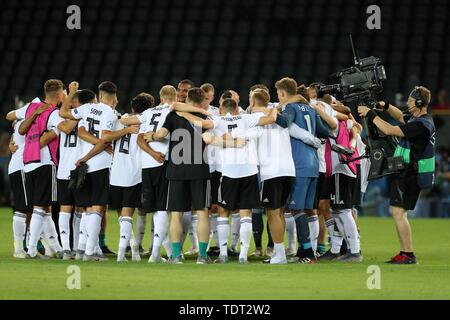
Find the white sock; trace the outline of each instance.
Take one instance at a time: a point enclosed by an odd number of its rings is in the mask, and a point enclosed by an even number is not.
[[[56,252],[60,252],[63,250],[60,244],[58,239],[58,235],[55,224],[52,218],[52,214],[50,211],[46,216],[44,220],[43,227],[43,229],[49,240],[52,250]]]
[[[84,212],[81,216],[80,222],[79,233],[77,248],[77,250],[81,252],[79,253],[84,253],[86,249],[87,239],[87,229],[88,213]]]
[[[317,251],[317,247],[319,232],[320,227],[319,226],[319,222],[318,217],[319,216],[315,215],[307,218],[310,234],[310,239],[312,247],[312,249],[315,253]]]
[[[149,213],[150,225],[150,235],[149,252],[152,248],[154,239],[154,213]]]
[[[230,229],[229,219],[224,217],[218,217],[216,222],[217,224],[217,232],[218,244],[220,248],[220,256],[227,256],[228,254],[228,241],[229,237]]]
[[[26,245],[27,249],[29,247],[30,239],[30,230],[29,225],[26,232]]]
[[[167,234],[162,244],[165,250],[168,257],[171,257],[172,255],[172,249],[168,233]]]
[[[288,248],[291,252],[296,250],[296,242],[297,236],[295,219],[292,214],[293,213],[287,212],[285,214],[284,212],[285,222],[285,228],[288,240]]]
[[[59,227],[60,236],[61,240],[61,244],[64,251],[69,251],[71,250],[70,245],[70,223],[71,213],[64,212],[60,212],[58,221]]]
[[[250,245],[250,241],[252,234],[252,218],[250,217],[245,217],[240,219],[240,238],[241,242],[239,259],[243,258],[247,260],[248,250]]]
[[[45,211],[40,209],[34,209],[31,217],[30,224],[30,237],[28,249],[28,254],[33,257],[36,256],[37,252],[37,244],[40,238],[41,233],[43,228],[44,219],[46,215]]]
[[[240,215],[239,213],[235,213],[233,214],[232,214],[231,233],[232,233],[231,242],[231,248],[236,249],[239,241],[240,227]]]
[[[271,262],[276,262],[286,260],[286,254],[285,250],[284,243],[274,243],[274,252],[271,259]]]
[[[102,214],[98,212],[90,212],[87,216],[86,224],[87,234],[87,240],[85,254],[90,256],[94,254],[95,252],[95,248],[98,242],[99,235],[100,229],[101,231]]]
[[[94,253],[94,254],[99,255],[103,255],[103,252],[99,244],[99,240],[98,240],[95,246]]]
[[[331,218],[327,220],[326,219],[325,223],[327,230],[329,239],[331,239],[333,235],[335,222],[334,219],[335,218]],[[330,244],[331,246],[331,242],[330,240]]]
[[[76,211],[75,210],[72,222],[73,236],[73,241],[72,246],[73,246],[72,250],[74,251],[78,250],[78,246],[80,229],[80,225],[82,214]]]
[[[189,231],[189,235],[193,250],[194,249],[198,249],[198,236],[197,232],[198,224],[198,216],[196,215],[192,215],[191,223],[190,226]]]
[[[344,235],[349,245],[350,251],[352,254],[356,254],[360,253],[360,239],[359,234],[356,223],[352,215],[352,209],[346,209],[344,210],[340,210],[338,217],[342,221],[343,227]]]
[[[126,249],[131,238],[132,232],[132,223],[133,221],[131,217],[120,217],[119,219],[120,231],[120,236],[118,252],[118,260],[124,258],[125,256]]]
[[[140,247],[142,245],[142,241],[144,237],[145,233],[146,226],[147,220],[147,215],[141,210],[143,209],[138,209],[137,224],[136,222],[137,232],[136,240]]]
[[[135,257],[139,257],[140,259],[139,247],[136,241],[135,234],[134,236],[133,227],[131,231],[130,244],[132,256],[132,259],[135,259]],[[132,217],[131,220],[132,221],[133,221]]]
[[[15,252],[22,252],[24,251],[23,242],[24,238],[25,240],[26,220],[26,214],[19,212],[14,212],[13,219],[13,226],[14,244],[14,248]]]
[[[154,228],[154,237],[152,251],[152,255],[154,258],[158,258],[161,256],[160,253],[160,249],[163,242],[167,236],[168,233],[169,221],[168,213],[165,211],[159,211],[154,214],[154,223],[155,227]]]
[[[220,246],[218,239],[218,232],[217,228],[218,214],[216,213],[212,213],[210,219],[210,234],[208,246],[208,250],[215,239],[216,246]]]
[[[339,254],[341,249],[343,238],[343,232],[344,228],[340,219],[339,219],[337,214],[333,213],[334,220],[335,222],[333,231],[331,237],[331,252],[334,254]]]
[[[53,250],[47,235],[45,233],[43,229],[43,227],[41,233],[40,238],[41,242],[45,250],[45,255],[49,255],[48,256],[52,255],[57,252],[54,250]],[[45,223],[43,220],[43,224]],[[44,219],[45,221],[45,218]]]

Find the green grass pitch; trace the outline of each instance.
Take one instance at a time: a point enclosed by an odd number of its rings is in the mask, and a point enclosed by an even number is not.
[[[0,209],[0,299],[243,299],[247,300],[256,299],[450,299],[450,220],[412,220],[415,248],[420,264],[416,265],[394,266],[388,265],[383,262],[399,250],[393,223],[390,219],[372,218],[360,218],[361,238],[364,262],[360,264],[323,263],[312,265],[291,264],[284,266],[263,265],[260,261],[254,260],[248,265],[239,265],[235,260],[227,265],[196,265],[194,260],[189,260],[183,265],[149,265],[145,259],[139,263],[118,264],[114,261],[85,263],[81,262],[56,260],[42,261],[12,259],[13,242],[11,209]],[[68,276],[67,269],[71,265],[79,265],[81,272],[81,290],[69,290],[66,285]],[[117,250],[118,240],[118,226],[116,213],[110,213],[107,234],[108,245]],[[370,265],[378,265],[381,270],[381,289],[368,290],[367,280],[370,275],[366,271]],[[148,234],[144,241],[148,245]],[[190,244],[186,243],[185,251]]]

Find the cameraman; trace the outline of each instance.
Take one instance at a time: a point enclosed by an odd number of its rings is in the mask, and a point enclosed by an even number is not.
[[[407,218],[407,210],[414,210],[421,189],[430,189],[434,184],[435,154],[434,144],[435,140],[435,127],[431,116],[426,112],[431,99],[430,91],[424,87],[415,87],[409,96],[407,103],[409,115],[405,117],[401,110],[388,103],[381,102],[377,104],[394,119],[400,122],[399,126],[392,125],[381,119],[375,111],[363,106],[358,106],[358,113],[369,120],[385,135],[399,137],[399,143],[395,151],[394,157],[402,157],[406,168],[404,172],[393,175],[391,179],[390,194],[390,204],[400,243],[401,250],[399,254],[389,260],[388,263],[399,264],[413,264],[417,262],[413,250],[411,228]]]

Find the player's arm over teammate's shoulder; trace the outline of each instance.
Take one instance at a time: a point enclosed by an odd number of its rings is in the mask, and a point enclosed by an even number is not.
[[[209,145],[212,145],[223,148],[240,148],[244,147],[247,143],[247,140],[242,138],[234,138],[229,135],[226,134],[221,137],[218,137],[214,135],[209,132],[205,132],[202,136],[204,142]]]
[[[42,114],[44,112],[52,106],[49,105],[44,103],[43,105],[39,107],[28,117],[24,118],[25,120],[21,123],[19,127],[18,132],[20,135],[25,135],[31,127],[38,116]]]
[[[293,122],[289,128],[289,132],[290,136],[296,139],[300,140],[304,143],[313,147],[317,149],[322,145],[321,140],[308,131],[304,129],[299,127],[297,124],[294,123]]]
[[[108,144],[119,139],[128,134],[138,134],[139,132],[140,126],[138,125],[131,125],[115,131],[105,130],[102,131],[102,137],[99,142],[102,142],[106,144]]]
[[[264,115],[260,117],[257,123],[258,126],[262,126],[272,124],[276,122],[277,116],[277,109],[273,108],[272,110],[271,108],[267,115]]]
[[[295,110],[293,105],[289,104],[288,104],[282,112],[278,114],[275,123],[284,128],[287,128],[294,122],[295,118]]]
[[[71,110],[70,108],[73,98],[77,91],[79,87],[79,86],[78,82],[71,82],[69,85],[69,92],[67,96],[64,100],[61,106],[59,113],[60,117],[71,120],[78,120],[82,118],[82,113],[80,112],[81,108],[80,107],[76,109]]]
[[[78,123],[78,121],[74,120],[65,120],[61,122],[60,122],[58,126],[58,130],[63,132],[66,134],[70,134],[70,133],[73,129],[77,127]]]
[[[187,112],[177,112],[178,115],[184,118],[195,126],[200,128],[207,129],[212,129],[216,126],[215,125],[213,120],[203,119],[197,116]]]
[[[230,138],[237,139],[254,140],[258,139],[263,134],[263,130],[260,126],[256,126],[247,130],[243,130],[239,129],[234,130],[230,133],[228,133],[224,136],[228,136]]]
[[[178,112],[184,112],[195,113],[199,113],[203,114],[207,116],[212,116],[212,114],[210,111],[197,107],[191,105],[186,103],[181,103],[177,102],[172,105],[170,109],[172,113],[173,111]]]

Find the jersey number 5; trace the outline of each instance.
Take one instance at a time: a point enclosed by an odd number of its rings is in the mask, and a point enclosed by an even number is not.
[[[149,124],[151,126],[153,126],[152,130],[149,131],[157,132],[156,131],[159,123],[159,119],[161,115],[161,113],[156,113],[155,115],[154,113]]]

